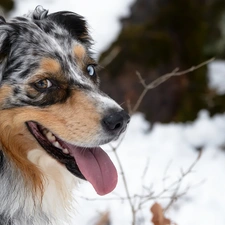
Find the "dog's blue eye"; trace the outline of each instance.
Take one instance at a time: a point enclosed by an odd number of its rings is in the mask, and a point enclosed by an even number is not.
[[[51,87],[52,85],[51,81],[50,81],[47,79],[42,79],[44,80],[40,80],[35,83],[35,87],[39,89],[42,89],[43,90]]]
[[[90,76],[94,76],[95,74],[95,70],[94,65],[88,65],[87,67],[87,71]]]

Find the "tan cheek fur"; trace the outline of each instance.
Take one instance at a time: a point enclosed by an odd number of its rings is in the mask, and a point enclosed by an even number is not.
[[[67,99],[66,103],[59,104],[55,104],[51,106],[41,109],[29,108],[31,109],[24,109],[24,113],[20,113],[20,117],[22,121],[28,121],[28,118],[39,123],[45,127],[58,136],[66,141],[76,143],[90,143],[96,135],[99,130],[100,126],[101,115],[97,111],[94,105],[82,91],[74,91],[71,97]]]
[[[4,85],[0,88],[0,109],[1,109],[4,103],[8,96],[12,95],[12,88],[10,86]]]
[[[28,158],[29,151],[42,148],[28,130],[25,124],[26,121],[32,120],[41,124],[66,141],[73,142],[88,143],[91,141],[98,131],[101,117],[97,111],[94,105],[82,91],[74,91],[71,97],[63,104],[56,104],[46,108],[24,107],[22,108],[8,109],[0,111],[0,129],[1,133],[0,138],[0,142],[5,152],[13,161],[18,168],[22,171],[26,181],[32,183],[34,188],[42,190],[43,186],[42,181],[42,173]]]
[[[29,161],[27,159],[27,152],[33,148],[38,147],[38,144],[34,140],[34,139],[31,135],[26,128],[24,123],[21,124],[20,122],[14,119],[17,113],[18,112],[12,109],[10,110],[1,110],[0,113],[0,147],[5,153],[9,157],[13,160],[16,166],[22,171],[23,171],[23,175],[25,179],[28,183],[33,184],[33,188],[37,191],[37,188],[42,191],[42,184],[40,171]],[[5,85],[3,85],[0,90],[0,110],[3,105],[8,96],[10,96],[12,92],[12,87]]]
[[[51,123],[54,124],[54,128],[50,123],[49,125],[53,130],[63,138],[68,141],[88,143],[95,137],[97,132],[99,131],[101,116],[97,111],[95,106],[88,98],[83,92],[75,91],[72,96],[65,104],[59,105],[53,105],[50,109],[56,118],[58,118],[62,123],[59,125],[52,120]]]
[[[24,178],[28,185],[31,184],[35,192],[38,188],[41,192],[43,188],[42,185],[42,176],[38,168],[27,159],[27,155],[29,150],[40,147],[39,146],[27,129],[24,123],[19,123],[21,122],[14,119],[17,113],[17,110],[4,110],[0,112],[0,141],[2,149],[5,153],[23,173]]]

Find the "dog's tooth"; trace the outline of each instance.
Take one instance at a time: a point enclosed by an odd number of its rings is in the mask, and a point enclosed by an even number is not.
[[[45,128],[43,128],[42,131],[45,136],[48,132],[49,131]]]
[[[61,147],[58,141],[56,141],[52,143],[54,146],[61,149]]]
[[[56,139],[54,135],[50,132],[48,132],[46,133],[46,137],[47,137],[49,141],[54,142]]]
[[[64,148],[62,149],[63,153],[68,154],[69,154],[69,152],[67,148]]]

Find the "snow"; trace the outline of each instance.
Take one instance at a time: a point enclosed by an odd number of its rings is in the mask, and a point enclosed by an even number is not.
[[[154,124],[153,130],[149,131],[150,125],[146,122],[141,114],[137,114],[133,116],[124,139],[117,151],[123,166],[129,190],[132,196],[136,194],[144,195],[151,191],[155,197],[166,187],[168,187],[178,179],[181,175],[181,171],[186,172],[196,159],[199,153],[197,149],[202,148],[203,150],[201,158],[196,164],[191,173],[186,176],[182,182],[179,193],[185,192],[186,194],[177,200],[167,212],[166,216],[174,221],[179,225],[225,225],[225,194],[224,196],[225,184],[224,174],[225,168],[225,114],[216,115],[210,118],[208,112],[203,110],[199,114],[195,121],[187,123]],[[119,23],[118,18],[129,14],[129,5],[135,0],[119,0],[109,1],[97,0],[93,1],[89,0],[84,1],[74,0],[55,1],[53,0],[16,0],[16,9],[10,16],[25,14],[29,10],[33,9],[38,5],[42,5],[45,9],[50,9],[50,13],[61,10],[70,10],[82,15],[88,20],[93,38],[96,42],[94,49],[98,52],[104,50],[115,38],[121,28]],[[125,191],[118,163],[112,150],[107,144],[105,148],[114,162],[120,174],[118,184],[114,192],[104,197],[97,196],[92,186],[86,182],[81,183],[79,190],[75,191],[77,213],[74,219],[74,225],[93,225],[101,212],[109,211],[112,225],[131,225],[132,218],[130,208],[127,200],[122,200],[121,197],[126,197]],[[209,64],[208,69],[209,86],[214,89],[220,94],[225,94],[225,89],[224,81],[225,73],[225,61],[216,61]],[[148,201],[138,213],[138,221],[137,225],[149,225],[152,216],[149,210],[154,201],[158,201],[162,206],[166,206],[169,200],[160,198],[159,199]],[[160,197],[170,196],[174,193],[170,190]],[[90,199],[85,201],[84,197]]]
[[[213,62],[211,62],[208,66],[208,74],[209,86],[210,88],[215,90],[217,94],[221,95],[225,94],[225,61],[223,60],[217,60]]]
[[[148,187],[153,191],[155,197],[162,191],[164,187],[168,187],[181,176],[181,171],[187,171],[196,159],[199,153],[195,148],[203,147],[202,155],[191,172],[184,178],[179,193],[186,192],[170,209],[167,213],[167,216],[179,225],[198,225],[202,224],[207,225],[221,225],[225,224],[225,199],[224,194],[225,182],[222,178],[224,174],[225,166],[225,152],[222,148],[225,143],[225,114],[213,116],[211,119],[206,111],[201,111],[194,122],[182,124],[177,123],[165,124],[156,124],[150,132],[147,132],[149,126],[140,113],[133,116],[125,137],[118,151],[119,156],[122,163],[131,195],[143,195],[143,186]],[[114,192],[104,197],[99,197],[94,193],[93,188],[85,183],[81,184],[80,190],[75,196],[85,196],[90,200],[77,199],[80,209],[85,208],[84,215],[81,210],[76,219],[77,224],[87,225],[91,224],[92,218],[96,218],[99,212],[110,211],[112,221],[112,225],[130,225],[132,216],[130,210],[128,200],[119,200],[117,196],[126,197],[125,193],[122,178],[120,177],[118,185]],[[138,214],[139,225],[149,225],[152,216],[149,210],[154,201],[158,201],[162,206],[166,206],[169,200],[159,199],[146,202],[144,207]],[[118,169],[117,162],[109,146],[105,146],[115,163]],[[170,195],[174,192],[168,191],[161,197]],[[108,200],[111,198],[117,198],[117,200]]]

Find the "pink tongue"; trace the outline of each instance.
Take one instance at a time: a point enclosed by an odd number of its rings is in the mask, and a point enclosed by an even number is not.
[[[96,191],[99,195],[104,195],[112,191],[115,187],[116,186],[118,177],[116,169],[114,165],[107,154],[99,147],[93,148],[84,148],[78,147],[74,148],[74,146],[69,146],[70,151],[71,155],[75,158],[77,164],[81,172],[88,181],[92,184]]]

